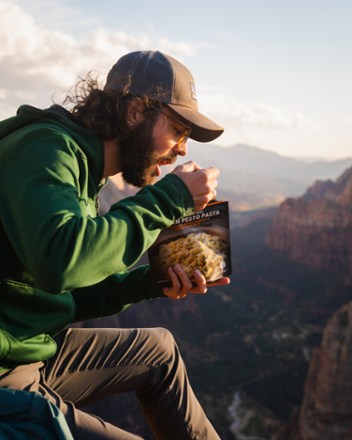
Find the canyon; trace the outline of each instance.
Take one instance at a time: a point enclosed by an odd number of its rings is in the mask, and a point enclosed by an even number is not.
[[[347,440],[351,438],[349,408],[352,397],[352,385],[349,378],[352,353],[350,334],[352,334],[351,295],[351,264],[352,168],[347,168],[335,179],[317,180],[300,196],[287,198],[277,207],[242,212],[232,211],[231,244],[233,259],[233,273],[231,285],[209,289],[208,295],[193,295],[181,301],[171,302],[164,299],[144,302],[134,306],[119,315],[79,324],[83,326],[108,326],[131,327],[163,326],[172,332],[185,359],[193,386],[208,415],[223,440],[255,438],[259,440]],[[101,401],[91,409],[110,421],[150,439],[151,435],[133,395],[127,395]],[[118,198],[132,193],[130,188],[119,187]],[[116,189],[110,187],[107,206],[116,196]]]

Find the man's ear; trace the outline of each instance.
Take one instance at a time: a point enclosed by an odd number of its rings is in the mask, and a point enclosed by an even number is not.
[[[126,118],[126,121],[130,128],[133,128],[143,122],[145,117],[144,114],[144,105],[143,100],[139,97],[133,97],[128,103]]]

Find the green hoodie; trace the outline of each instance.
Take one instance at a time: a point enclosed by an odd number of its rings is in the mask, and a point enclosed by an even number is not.
[[[30,106],[21,106],[15,116],[0,123],[0,308],[0,371],[16,365],[48,359],[56,352],[56,344],[51,337],[72,322],[118,313],[130,304],[164,295],[161,290],[152,282],[147,264],[130,270],[155,240],[162,229],[171,225],[175,219],[192,211],[194,202],[183,181],[173,174],[168,175],[155,184],[145,187],[134,196],[115,203],[105,215],[99,216],[97,210],[97,198],[104,166],[103,142],[95,132],[79,127],[71,118],[49,110],[40,110]]]

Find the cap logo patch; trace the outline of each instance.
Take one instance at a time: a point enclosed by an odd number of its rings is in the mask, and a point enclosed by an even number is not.
[[[194,83],[190,83],[191,99],[195,101],[196,103],[197,101],[197,97],[195,85]]]

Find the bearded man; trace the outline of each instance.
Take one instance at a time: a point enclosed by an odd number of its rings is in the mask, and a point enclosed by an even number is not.
[[[198,111],[193,77],[187,68],[172,57],[157,51],[140,51],[126,54],[113,66],[102,89],[92,80],[83,83],[65,101],[72,104],[70,109],[56,105],[44,110],[25,105],[19,108],[17,115],[0,123],[1,214],[0,235],[0,387],[39,393],[58,407],[64,415],[75,440],[119,439],[128,440],[141,438],[79,409],[84,405],[113,394],[134,391],[156,439],[172,440],[193,439],[219,439],[190,386],[182,358],[171,334],[166,329],[79,329],[68,326],[74,322],[115,314],[134,303],[160,297],[178,299],[193,293],[204,294],[208,287],[202,273],[195,271],[193,284],[180,266],[169,267],[170,287],[160,288],[153,282],[148,265],[135,265],[161,232],[179,217],[204,208],[215,195],[219,170],[214,167],[203,169],[192,161],[184,163],[162,178],[160,168],[186,154],[188,137],[201,142],[208,142],[218,137],[224,129]],[[127,183],[143,188],[137,194],[113,204],[107,213],[99,216],[98,193],[108,177],[120,173]],[[229,284],[229,278],[221,278],[214,285]]]

